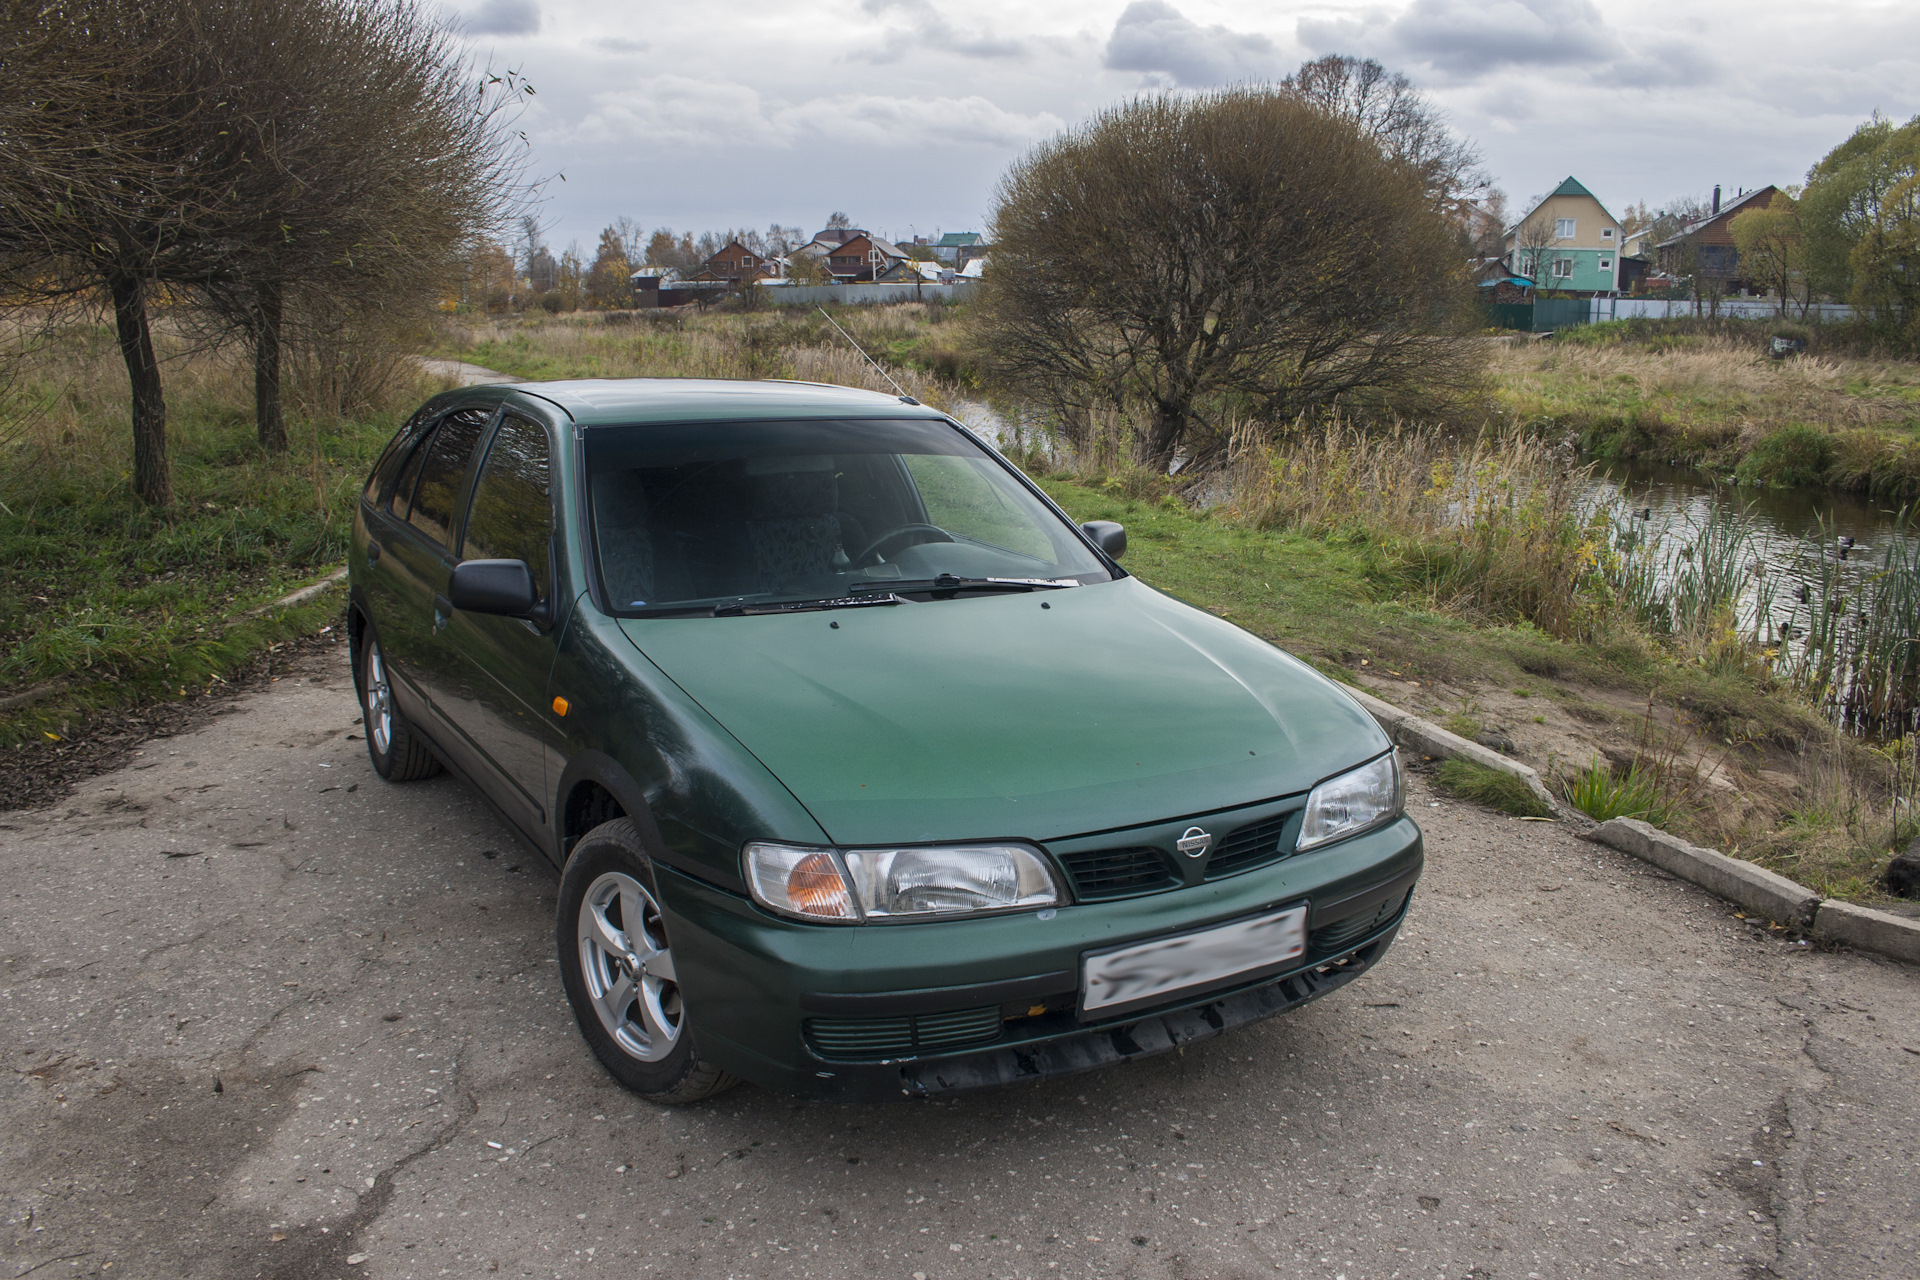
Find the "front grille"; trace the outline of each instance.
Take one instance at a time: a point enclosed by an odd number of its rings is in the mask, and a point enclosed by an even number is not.
[[[1237,829],[1224,839],[1207,864],[1206,879],[1213,879],[1253,869],[1284,856],[1292,851],[1281,847],[1281,839],[1294,815],[1289,812],[1262,822]]]
[[[1083,901],[1122,897],[1175,886],[1181,883],[1168,866],[1165,855],[1159,850],[1145,846],[1081,852],[1063,855],[1061,861],[1073,879],[1077,897]]]
[[[812,1044],[823,1056],[844,1058],[867,1057],[987,1042],[999,1037],[1003,1025],[999,1005],[936,1013],[884,1018],[813,1018],[805,1022],[805,1033]]]
[[[1383,927],[1405,908],[1412,892],[1410,888],[1405,895],[1392,895],[1382,900],[1375,910],[1334,922],[1313,930],[1310,936],[1308,949],[1310,954],[1321,955],[1337,951]]]

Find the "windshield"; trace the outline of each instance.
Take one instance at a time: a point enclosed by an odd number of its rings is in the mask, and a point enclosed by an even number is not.
[[[943,574],[968,581],[995,578],[1058,581],[1063,585],[1107,580],[1111,575],[1071,528],[986,452],[947,422],[926,419],[675,424],[590,429],[585,438],[592,521],[601,575],[615,612],[638,613],[868,596],[893,584],[924,591]]]

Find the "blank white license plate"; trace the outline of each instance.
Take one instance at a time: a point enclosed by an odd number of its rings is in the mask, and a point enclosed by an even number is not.
[[[1276,966],[1305,954],[1307,907],[1299,906],[1195,932],[1166,937],[1084,956],[1081,990],[1081,1011],[1090,1012],[1138,1004]]]

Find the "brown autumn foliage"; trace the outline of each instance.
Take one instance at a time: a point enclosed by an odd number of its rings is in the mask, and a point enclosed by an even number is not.
[[[197,304],[211,341],[238,330],[259,352],[256,399],[262,443],[280,448],[279,373],[282,328],[289,313],[337,326],[361,321],[365,307],[392,307],[439,293],[471,236],[497,225],[497,202],[514,194],[517,141],[505,125],[516,83],[474,74],[449,29],[406,0],[0,0],[0,75],[9,87],[0,104],[0,303],[42,310],[62,302],[110,305],[131,383],[135,492],[154,506],[171,503],[164,395],[149,314],[157,300]]]
[[[1283,89],[1235,88],[1195,96],[1147,95],[1120,104],[1033,150],[1007,171],[997,193],[993,257],[980,310],[986,356],[998,377],[1054,408],[1070,436],[1096,410],[1145,405],[1151,422],[1138,446],[1144,460],[1163,469],[1179,451],[1198,458],[1223,452],[1235,419],[1281,422],[1340,401],[1410,409],[1472,384],[1479,364],[1478,345],[1466,336],[1471,301],[1452,233],[1417,167],[1394,160],[1354,123]]]

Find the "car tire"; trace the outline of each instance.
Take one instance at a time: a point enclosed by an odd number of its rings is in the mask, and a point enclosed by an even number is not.
[[[410,726],[393,700],[390,677],[376,633],[369,623],[354,656],[354,680],[363,714],[362,725],[370,759],[376,772],[387,781],[399,783],[429,778],[440,773],[443,767]]]
[[[559,893],[556,936],[562,982],[584,1038],[607,1071],[630,1091],[658,1104],[686,1105],[714,1096],[737,1084],[737,1078],[698,1058],[680,993],[651,866],[637,828],[628,818],[601,823],[578,841],[565,867]]]

